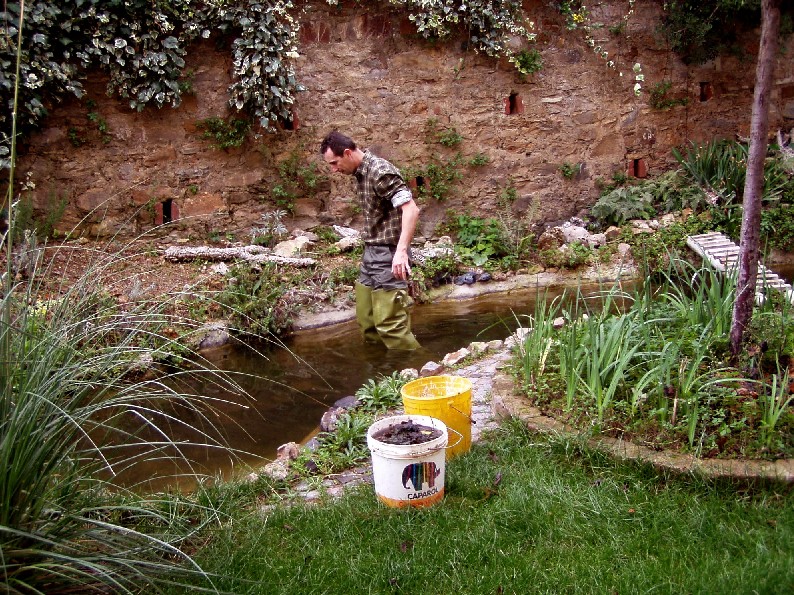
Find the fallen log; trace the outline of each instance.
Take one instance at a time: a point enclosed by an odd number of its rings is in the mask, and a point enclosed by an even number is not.
[[[222,248],[205,246],[188,247],[184,246],[171,246],[166,249],[163,257],[170,262],[185,262],[199,260],[218,262],[227,262],[237,260],[242,260],[252,263],[272,262],[282,264],[288,264],[296,266],[312,266],[316,264],[316,260],[311,258],[286,257],[275,254],[266,247],[255,245]]]

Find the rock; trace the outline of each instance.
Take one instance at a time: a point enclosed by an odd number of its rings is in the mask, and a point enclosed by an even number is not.
[[[450,238],[443,236],[435,245],[427,241],[422,248],[417,250],[412,250],[413,259],[423,264],[428,260],[446,257],[452,255],[454,256],[454,247]]]
[[[334,407],[338,408],[347,409],[353,408],[357,406],[358,401],[357,396],[351,395],[341,398],[334,402]]]
[[[316,436],[312,438],[309,441],[304,444],[304,448],[309,451],[313,451],[318,449],[320,446],[320,442]]]
[[[289,469],[287,464],[283,461],[278,460],[268,464],[262,468],[262,474],[263,474],[277,481],[284,481],[289,475]]]
[[[553,227],[544,231],[538,239],[538,249],[540,250],[557,249],[565,243],[565,238],[561,228],[557,227]]]
[[[334,244],[341,252],[345,252],[350,251],[354,249],[362,244],[362,240],[358,237],[344,237]]]
[[[443,358],[442,362],[445,367],[454,366],[465,358],[471,355],[471,351],[466,348],[462,348],[457,351],[448,354]]]
[[[278,447],[277,452],[277,460],[282,461],[289,461],[296,460],[298,457],[300,452],[300,448],[298,444],[294,442],[289,442]]]
[[[315,243],[320,239],[318,235],[313,232],[309,231],[296,230],[293,231],[292,236],[296,239],[300,237],[306,237],[310,242]]]
[[[501,350],[504,345],[504,341],[500,339],[494,339],[496,340],[489,341],[487,345],[488,345],[488,350],[491,351],[496,351]]]
[[[660,218],[659,223],[659,227],[666,227],[671,225],[676,222],[676,218],[675,214],[671,213],[666,213]]]
[[[526,337],[532,330],[531,328],[519,327],[516,331],[505,340],[504,345],[506,348],[511,349],[516,346],[522,345]]]
[[[210,271],[216,274],[224,276],[228,274],[229,270],[230,270],[227,264],[223,262],[210,266]]]
[[[592,248],[597,248],[606,245],[607,241],[605,233],[599,233],[597,234],[592,234],[587,237],[587,244]]]
[[[429,361],[422,367],[419,373],[419,377],[426,377],[436,375],[443,370],[444,367],[438,363],[433,361]]]
[[[587,245],[587,240],[590,234],[586,228],[575,225],[567,224],[562,227],[562,233],[566,244],[567,243],[579,242]]]
[[[228,343],[230,336],[227,326],[224,322],[216,322],[207,325],[201,329],[198,334],[203,337],[198,344],[198,350],[207,349],[219,347]]]
[[[276,245],[273,250],[273,253],[278,256],[289,258],[300,256],[307,246],[311,245],[312,243],[306,236],[301,236],[291,240],[287,240]]]
[[[360,239],[360,232],[354,229],[337,225],[333,225],[334,231],[343,238],[349,238],[351,237]]]
[[[408,381],[414,380],[418,378],[420,374],[418,370],[414,368],[407,368],[400,371],[400,376]]]
[[[468,347],[469,351],[474,355],[479,355],[485,353],[489,350],[489,343],[483,342],[472,342]]]
[[[626,243],[620,243],[617,248],[617,252],[621,259],[622,260],[626,260],[632,258],[631,246]]]
[[[622,231],[620,227],[615,226],[611,226],[606,230],[605,235],[607,241],[612,241],[618,238]]]
[[[320,421],[320,430],[327,432],[333,432],[336,428],[340,415],[345,412],[345,409],[340,407],[332,407],[324,413]]]
[[[457,285],[471,285],[475,283],[475,277],[473,273],[466,273],[455,277],[454,282]]]
[[[476,276],[476,281],[479,282],[487,282],[491,280],[492,278],[491,274],[487,272],[484,272]]]

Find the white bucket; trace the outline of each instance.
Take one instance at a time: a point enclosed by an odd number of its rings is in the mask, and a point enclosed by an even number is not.
[[[372,466],[375,491],[381,501],[389,507],[418,507],[429,506],[441,500],[444,494],[445,464],[446,456],[445,451],[448,441],[447,427],[443,422],[433,417],[420,415],[396,415],[375,422],[368,428],[367,443],[372,455]],[[441,436],[421,444],[402,445],[390,444],[378,440],[372,437],[383,429],[408,421],[442,431]]]

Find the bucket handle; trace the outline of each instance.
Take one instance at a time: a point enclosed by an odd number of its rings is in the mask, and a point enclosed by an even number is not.
[[[458,440],[453,444],[449,445],[449,444],[444,448],[449,449],[450,449],[454,448],[464,440],[464,436],[459,432],[452,428],[448,426],[447,427],[448,432],[452,432],[458,436]]]
[[[449,407],[462,415],[468,419],[472,424],[476,424],[477,422],[468,414],[458,409],[452,405],[450,403]]]

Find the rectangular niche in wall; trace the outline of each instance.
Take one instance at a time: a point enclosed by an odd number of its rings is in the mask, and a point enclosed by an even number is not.
[[[524,110],[523,102],[521,96],[516,92],[511,92],[509,96],[504,99],[505,114],[508,115],[522,114]]]

